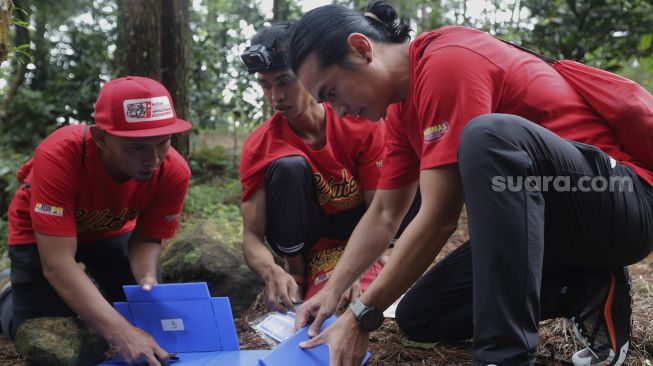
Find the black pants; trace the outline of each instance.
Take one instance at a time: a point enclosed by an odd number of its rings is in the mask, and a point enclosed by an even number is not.
[[[307,161],[301,156],[288,156],[276,160],[270,164],[267,170],[265,183],[267,216],[266,221],[266,239],[273,249],[282,256],[293,256],[307,251],[314,246],[321,237],[327,237],[342,240],[347,240],[367,208],[365,202],[357,207],[335,215],[326,215],[319,203],[311,168]],[[418,193],[399,230],[398,236],[417,213],[421,201]]]
[[[424,341],[474,339],[473,351],[476,364],[525,365],[533,363],[538,342],[538,321],[543,319],[568,315],[583,306],[608,280],[610,271],[636,262],[646,257],[653,247],[653,189],[637,177],[631,169],[619,164],[595,147],[565,140],[538,125],[516,116],[495,114],[478,117],[467,125],[462,134],[459,150],[459,166],[469,220],[470,242],[456,250],[435,266],[410,289],[397,309],[397,322],[410,337]],[[626,186],[603,189],[602,182],[621,177]],[[540,177],[559,178],[546,186]],[[527,186],[519,188],[520,178]]]
[[[2,333],[13,339],[20,324],[27,319],[52,316],[57,317],[72,316],[76,315],[59,296],[44,276],[39,254],[36,244],[9,246],[9,255],[11,262],[11,271],[12,293],[0,305]],[[125,301],[122,285],[136,284],[131,270],[127,255],[127,245],[131,232],[119,236],[96,242],[79,244],[76,254],[76,261],[84,263],[88,272],[110,303],[118,301]]]

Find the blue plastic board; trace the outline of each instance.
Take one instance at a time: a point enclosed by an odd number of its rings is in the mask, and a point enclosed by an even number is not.
[[[188,300],[200,300],[210,298],[209,290],[205,282],[199,282],[195,283],[186,283],[160,284],[152,287],[150,291],[144,291],[140,285],[130,285],[122,286],[128,303],[145,302],[162,302]]]
[[[193,352],[233,351],[239,350],[238,341],[233,318],[228,298],[211,298],[206,283],[189,283],[185,284],[161,284],[153,287],[151,291],[143,291],[141,286],[124,286],[128,303],[114,303],[116,310],[120,313],[132,324],[149,333],[167,351],[176,353]]]
[[[264,357],[272,351],[269,350],[246,350],[242,351],[221,352],[218,354],[205,365],[209,366],[226,365],[243,366],[257,366],[260,358]]]
[[[115,302],[114,305],[115,310],[123,316],[129,323],[133,325],[134,324],[133,320],[129,306],[129,304],[125,302]]]
[[[299,347],[299,343],[308,340],[308,326],[303,328],[285,341],[280,344],[259,360],[259,366],[329,366],[329,353],[328,346],[324,344],[312,349],[303,349]],[[332,324],[337,319],[333,316],[326,320],[321,329],[322,331]],[[365,364],[371,355],[368,351],[362,364]]]
[[[199,353],[185,353],[179,354],[179,360],[171,362],[170,366],[213,366],[217,365],[232,366],[256,366],[260,358],[264,357],[271,351],[267,350],[246,350],[242,351],[213,352]],[[111,360],[100,364],[98,366],[121,366],[128,365],[123,361]]]
[[[144,330],[154,338],[161,347],[170,352],[207,352],[224,350],[219,337],[219,327],[214,316],[211,300],[208,298],[204,300],[172,301],[158,303],[152,302],[133,303],[129,305],[133,321],[133,325]]]
[[[239,351],[239,343],[233,316],[230,305],[229,299],[226,297],[217,297],[215,298],[211,298],[214,318],[218,327],[218,332],[221,343],[222,351]]]

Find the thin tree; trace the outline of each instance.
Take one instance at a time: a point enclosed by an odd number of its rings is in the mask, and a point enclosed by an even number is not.
[[[188,111],[188,83],[190,38],[189,29],[189,0],[168,0],[162,2],[158,0],[120,0],[119,5],[119,42],[122,53],[117,56],[119,75],[130,75],[145,76],[159,81],[170,91],[178,118],[186,118]],[[172,145],[185,157],[189,156],[189,133],[173,135]]]
[[[8,55],[9,49],[9,27],[10,27],[13,8],[13,4],[11,0],[0,0],[0,62],[6,60]]]
[[[12,80],[2,99],[0,99],[0,123],[4,123],[7,111],[11,101],[16,94],[19,88],[23,83],[25,79],[25,73],[27,70],[27,61],[19,60],[14,65]],[[17,46],[26,45],[30,45],[30,37],[29,30],[25,25],[15,27],[13,44]],[[29,15],[27,10],[23,10],[21,0],[16,0],[15,5],[11,0],[7,0],[0,8],[4,9],[4,5],[14,5],[22,11],[17,11],[15,16],[19,23],[26,24],[29,22]],[[11,20],[13,9],[8,8],[6,14],[2,13],[2,25],[0,28],[9,27]],[[0,43],[9,44],[2,34],[3,30],[0,30]],[[0,58],[1,62],[5,58]],[[6,0],[0,0],[1,3]],[[5,16],[9,17],[5,20]],[[4,48],[1,44],[0,48]]]
[[[171,0],[162,2],[162,23],[161,43],[162,83],[169,88],[172,97],[176,112],[179,118],[186,119],[188,115],[188,98],[190,41],[189,18],[189,4],[187,0]],[[173,135],[172,144],[183,156],[187,157],[190,151],[189,140],[189,133]]]

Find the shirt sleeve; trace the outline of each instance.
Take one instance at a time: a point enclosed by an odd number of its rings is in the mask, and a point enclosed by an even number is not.
[[[137,223],[137,228],[144,234],[149,237],[159,239],[167,239],[173,237],[179,224],[184,201],[188,188],[190,180],[190,171],[185,161],[175,151],[176,159],[171,159],[171,164],[164,167],[164,175],[157,187],[157,191],[148,205],[140,212]]]
[[[259,169],[257,172],[252,166],[255,158],[250,149],[248,141],[246,141],[242,149],[239,167],[239,175],[242,192],[241,199],[243,203],[248,200],[263,186],[265,179],[266,169]]]
[[[33,230],[46,235],[57,236],[76,237],[77,235],[74,213],[79,187],[81,160],[74,153],[63,148],[54,153],[37,147],[33,160],[30,205],[30,215]]]
[[[424,138],[422,147],[420,169],[427,169],[457,163],[457,152],[461,134],[464,127],[472,118],[495,111],[499,101],[505,73],[487,58],[469,49],[458,46],[447,46],[442,48],[425,53],[417,68],[415,88],[417,115]]]
[[[384,147],[383,128],[383,121],[370,123],[371,130],[367,138],[360,147],[360,152],[357,160],[358,166],[358,177],[361,187],[364,191],[371,190],[376,190],[381,172]]]
[[[381,176],[378,186],[379,189],[394,189],[406,186],[416,181],[419,177],[419,158],[412,147],[409,140],[404,132],[400,117],[401,113],[399,104],[393,104],[388,109],[384,125],[385,129],[384,137],[385,145]]]

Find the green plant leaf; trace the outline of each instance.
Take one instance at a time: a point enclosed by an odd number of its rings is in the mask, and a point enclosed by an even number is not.
[[[640,42],[638,48],[639,51],[644,51],[648,50],[651,46],[653,39],[653,33],[647,33],[649,34],[645,34],[641,37]]]

